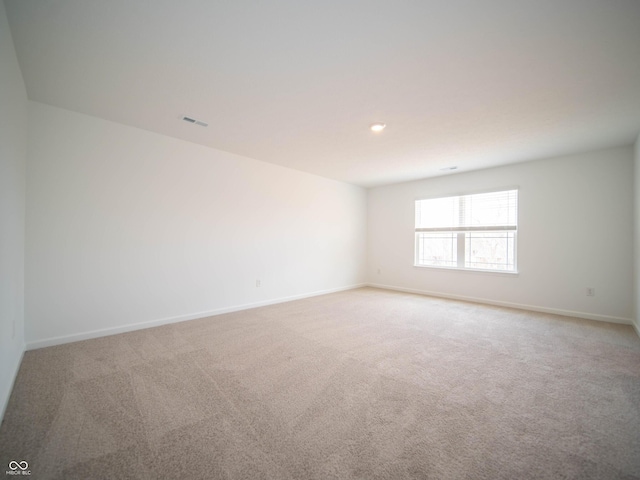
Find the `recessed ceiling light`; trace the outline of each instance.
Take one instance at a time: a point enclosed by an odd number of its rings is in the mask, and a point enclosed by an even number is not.
[[[374,132],[378,133],[382,131],[386,126],[386,124],[382,123],[375,123],[370,126],[370,129]]]

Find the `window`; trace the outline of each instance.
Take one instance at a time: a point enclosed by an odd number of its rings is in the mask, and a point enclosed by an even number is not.
[[[512,190],[421,200],[415,202],[415,266],[443,267],[491,271],[516,272],[516,251],[518,190]]]

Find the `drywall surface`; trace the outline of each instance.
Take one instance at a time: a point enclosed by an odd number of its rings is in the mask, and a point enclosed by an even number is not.
[[[611,149],[441,177],[371,189],[368,194],[368,283],[499,304],[523,307],[596,319],[630,323],[633,312],[633,151],[631,146]],[[519,217],[517,253],[518,274],[495,274],[420,267],[414,267],[414,201],[421,198],[480,192],[514,186],[519,188]],[[586,287],[595,288],[595,297],[586,296]]]
[[[636,331],[640,336],[640,134],[634,144],[634,256],[634,313],[633,318]]]
[[[30,101],[27,214],[26,311],[28,348],[122,331],[143,326],[187,319],[363,284],[365,277],[366,243],[366,191],[362,188],[231,154],[195,144]]]
[[[0,198],[0,421],[3,415],[20,362],[24,348],[24,242],[25,220],[25,178],[27,139],[27,118],[28,106],[25,88],[15,52],[3,2],[0,2]]]

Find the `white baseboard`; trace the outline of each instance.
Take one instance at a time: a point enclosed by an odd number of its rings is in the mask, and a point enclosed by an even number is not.
[[[209,311],[205,311],[153,320],[109,328],[95,330],[74,334],[59,336],[28,342],[26,346],[26,350],[31,350],[68,343],[117,334],[164,325],[213,316],[270,305],[302,299],[321,295],[365,287],[367,284],[359,284],[296,295],[267,300],[253,303],[221,308]]]
[[[630,318],[619,317],[581,312],[552,308],[493,300],[489,299],[436,292],[372,283],[368,283],[367,286],[384,289],[424,295],[483,304],[499,306],[537,312],[587,319],[619,324],[632,325],[637,328]]]
[[[23,344],[22,351],[18,357],[17,362],[13,365],[11,379],[8,386],[8,390],[2,392],[2,398],[0,398],[0,402],[2,402],[0,405],[0,424],[2,422],[15,383],[16,378],[24,356],[25,351],[25,347]]]
[[[640,337],[640,328],[636,322],[632,322],[632,324],[638,336]]]

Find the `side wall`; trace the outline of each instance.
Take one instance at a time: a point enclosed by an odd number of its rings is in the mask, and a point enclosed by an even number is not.
[[[366,190],[353,186],[46,105],[30,102],[26,259],[26,333],[28,349],[193,318],[347,288],[364,283],[366,252]]]
[[[27,96],[20,69],[17,60],[3,2],[0,2],[0,420],[2,419],[24,349],[24,241],[25,219],[25,178],[27,138]]]
[[[634,305],[633,286],[633,147],[622,147],[601,151],[536,161],[497,168],[445,176],[371,189],[369,193],[368,220],[368,280],[370,284],[451,297],[630,324]],[[519,186],[518,275],[497,274],[414,267],[414,201],[420,198],[477,192],[511,186]],[[586,297],[586,287],[595,287],[595,297]]]
[[[634,328],[640,337],[640,134],[635,142],[634,155],[635,153],[634,164],[634,224],[635,228],[634,233],[634,251],[635,255],[634,270],[634,318]]]

